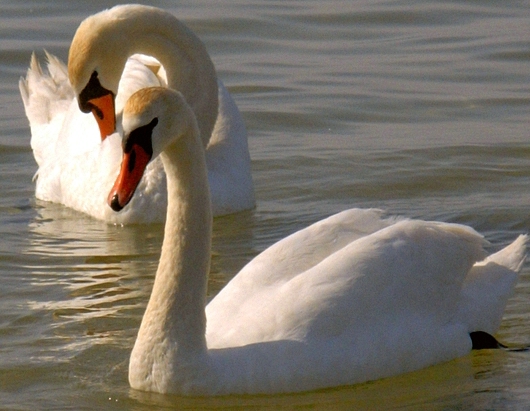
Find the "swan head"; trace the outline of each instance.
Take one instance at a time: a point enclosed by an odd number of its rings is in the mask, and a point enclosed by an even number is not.
[[[77,29],[70,47],[68,59],[68,72],[70,81],[77,97],[80,110],[86,113],[92,112],[98,124],[102,140],[116,131],[115,99],[123,69],[129,54],[127,48],[128,40],[120,28],[122,21],[113,9],[94,14],[84,20]]]
[[[192,129],[197,138],[199,134],[197,124],[192,110],[186,102],[182,94],[174,90],[163,87],[152,87],[139,90],[130,97],[124,108],[122,121],[123,131],[122,149],[123,154],[120,172],[108,197],[108,202],[113,211],[120,211],[130,202],[149,162],[158,156],[171,144],[178,140]]]

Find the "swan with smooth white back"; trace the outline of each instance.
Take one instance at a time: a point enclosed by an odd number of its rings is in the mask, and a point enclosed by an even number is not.
[[[115,211],[120,211],[135,194],[136,185],[146,163],[132,160],[139,156],[150,161],[160,155],[168,178],[168,206],[163,245],[151,295],[130,357],[129,380],[131,387],[139,390],[188,395],[210,395],[296,392],[363,382],[408,372],[466,355],[473,347],[472,335],[479,331],[491,334],[499,328],[507,300],[512,293],[526,253],[527,236],[521,236],[499,252],[485,257],[485,239],[471,228],[464,225],[386,217],[379,209],[350,209],[320,221],[277,242],[248,263],[206,307],[206,291],[210,262],[212,221],[205,155],[194,113],[181,93],[165,88],[139,90],[127,102],[123,114],[124,150],[120,175],[108,197],[108,202]]]

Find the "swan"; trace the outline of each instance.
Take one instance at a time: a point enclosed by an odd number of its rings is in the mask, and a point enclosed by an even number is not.
[[[350,209],[327,218],[289,236],[270,247],[247,264],[206,307],[206,291],[210,260],[212,221],[205,155],[194,113],[181,93],[167,88],[143,88],[127,101],[123,114],[123,155],[120,173],[107,199],[113,211],[121,211],[133,196],[145,164],[160,155],[167,174],[168,206],[162,250],[150,298],[130,357],[129,380],[131,387],[139,390],[188,395],[209,395],[293,392],[363,382],[414,370],[465,355],[472,347],[472,332],[494,333],[500,324],[504,309],[525,258],[527,236],[520,236],[510,245],[485,259],[484,238],[471,228],[462,225],[387,217],[378,209]]]
[[[123,213],[117,214],[108,208],[105,196],[100,195],[110,189],[118,173],[121,155],[121,137],[114,132],[124,104],[131,94],[144,87],[167,86],[182,92],[195,112],[206,154],[214,217],[253,208],[255,201],[246,129],[240,113],[233,99],[216,74],[214,66],[204,46],[195,34],[171,14],[158,8],[136,5],[122,5],[90,16],[81,23],[75,34],[70,47],[68,68],[56,57],[47,53],[48,73],[44,71],[33,54],[27,76],[19,81],[19,87],[31,130],[31,144],[38,167],[36,175],[36,197],[42,200],[60,203],[110,223],[140,223],[161,222],[165,218],[167,197],[165,176],[161,160],[153,161],[149,166],[134,198]]]

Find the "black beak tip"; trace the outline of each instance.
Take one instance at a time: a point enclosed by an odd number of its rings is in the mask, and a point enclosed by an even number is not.
[[[116,212],[117,212],[121,211],[124,207],[120,204],[119,197],[117,193],[115,193],[109,203],[110,207]]]

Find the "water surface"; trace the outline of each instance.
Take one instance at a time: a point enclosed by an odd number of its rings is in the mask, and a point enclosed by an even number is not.
[[[286,235],[324,217],[350,207],[378,207],[403,216],[469,224],[485,235],[494,251],[528,230],[529,166],[530,53],[529,49],[530,5],[523,1],[261,1],[152,1],[177,15],[204,40],[222,79],[232,93],[247,123],[257,199],[257,209],[214,220],[213,261],[208,293],[212,296],[252,257]],[[18,78],[25,73],[33,50],[42,59],[43,48],[65,60],[73,33],[83,18],[112,4],[106,1],[3,1],[0,8],[0,375],[1,410],[41,410],[256,409],[521,410],[530,409],[530,356],[521,353],[481,352],[417,372],[370,383],[300,394],[193,399],[141,393],[130,389],[127,382],[128,358],[151,288],[162,239],[162,226],[110,226],[64,207],[35,200],[33,176],[37,168],[30,147],[29,129],[18,91]],[[530,342],[530,267],[524,268],[514,297],[510,301],[498,337],[511,343]]]

